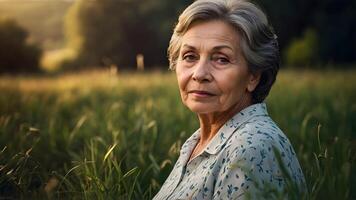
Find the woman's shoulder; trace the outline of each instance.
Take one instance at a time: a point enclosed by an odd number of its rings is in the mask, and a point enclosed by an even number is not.
[[[256,145],[261,143],[273,143],[277,142],[278,144],[281,140],[282,143],[289,142],[287,138],[283,132],[270,117],[266,116],[258,116],[248,121],[243,125],[237,129],[233,135],[231,143],[235,140],[239,141],[239,143],[244,141],[248,145]]]
[[[288,181],[291,181],[297,184],[302,190],[304,187],[304,176],[292,146],[290,142],[283,132],[278,127],[268,116],[261,116],[250,120],[235,131],[226,143],[225,147],[219,156],[230,168],[231,172],[225,172],[228,173],[239,173],[242,169],[245,179],[246,184],[251,179],[262,186],[267,183],[281,191]],[[225,177],[224,173],[221,177]]]
[[[227,125],[230,125],[231,129],[226,129],[230,132],[234,132],[227,134],[232,136],[230,142],[238,141],[238,143],[248,143],[245,145],[256,145],[261,143],[272,143],[277,142],[278,144],[280,139],[282,143],[283,142],[289,142],[286,136],[272,119],[268,116],[267,108],[265,103],[261,103],[252,105],[246,108],[236,115],[229,121],[228,120]]]
[[[266,152],[274,155],[276,151],[283,156],[286,156],[290,158],[296,156],[295,152],[288,138],[270,117],[266,116],[260,116],[252,119],[246,122],[245,124],[238,128],[227,142],[225,147],[225,151],[232,152],[239,154],[245,154],[251,152],[258,153],[262,152]]]

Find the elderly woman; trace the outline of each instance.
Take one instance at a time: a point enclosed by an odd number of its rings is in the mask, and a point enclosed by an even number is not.
[[[176,26],[168,50],[171,69],[175,70],[183,103],[192,111],[198,115],[200,127],[184,144],[181,149],[180,156],[169,176],[154,199],[243,199],[247,197],[258,198],[266,198],[266,191],[288,192],[288,189],[303,191],[305,186],[304,176],[290,142],[268,115],[264,101],[268,94],[275,80],[279,67],[279,54],[277,38],[267,20],[265,14],[252,3],[240,0],[197,0],[182,13]]]

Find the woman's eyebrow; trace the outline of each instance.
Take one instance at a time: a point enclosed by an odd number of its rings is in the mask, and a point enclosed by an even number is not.
[[[213,47],[213,49],[211,50],[216,51],[227,48],[227,49],[231,49],[229,50],[234,51],[233,48],[227,45],[221,45]],[[181,47],[189,49],[196,50],[196,47],[195,47],[191,45],[185,44]]]
[[[231,49],[229,50],[234,51],[233,48],[227,45],[221,45],[213,47],[214,52],[215,51],[227,48],[227,49]]]
[[[185,44],[181,47],[189,49],[195,50],[197,49],[193,46],[186,44]]]

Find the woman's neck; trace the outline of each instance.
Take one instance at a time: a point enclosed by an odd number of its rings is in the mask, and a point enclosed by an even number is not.
[[[199,145],[205,147],[216,134],[223,125],[231,118],[236,114],[245,108],[251,105],[252,104],[251,97],[247,96],[244,97],[246,98],[242,98],[238,103],[234,105],[226,111],[213,113],[203,114],[198,114],[198,116],[200,124],[200,136]]]

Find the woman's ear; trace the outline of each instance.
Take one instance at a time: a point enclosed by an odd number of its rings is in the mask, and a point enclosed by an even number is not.
[[[250,73],[249,75],[247,87],[247,91],[251,93],[254,91],[260,81],[261,75],[261,73]]]

